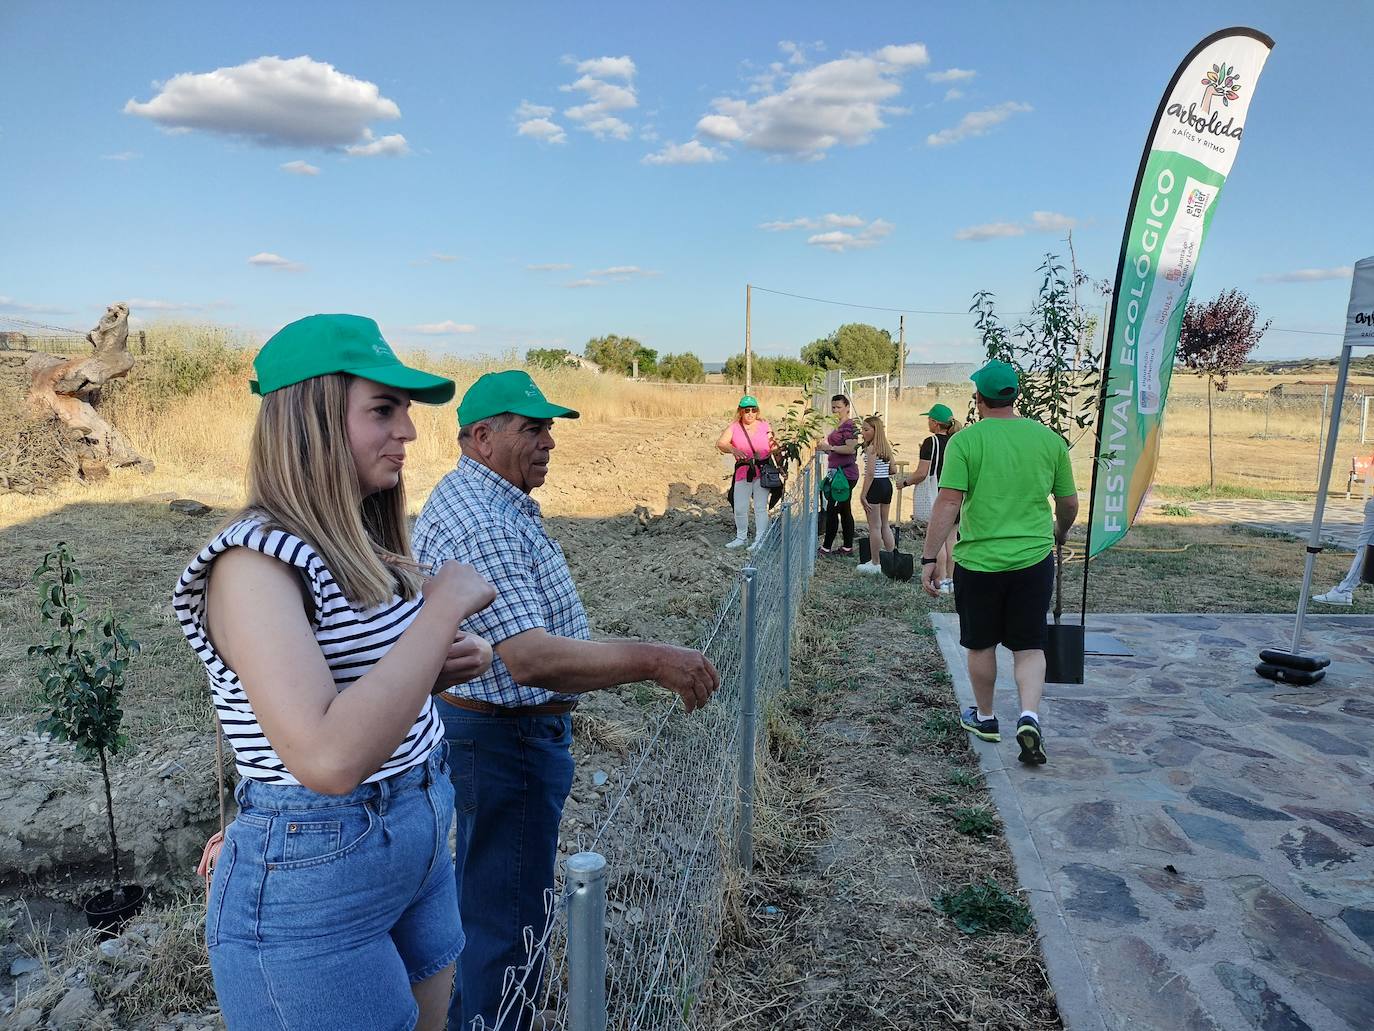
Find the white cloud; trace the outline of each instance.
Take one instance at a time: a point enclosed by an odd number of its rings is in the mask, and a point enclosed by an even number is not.
[[[266,55],[237,66],[217,69],[208,73],[180,73],[160,86],[158,93],[149,101],[128,100],[124,112],[150,119],[171,132],[201,131],[246,140],[265,146],[311,147],[329,150],[345,149],[360,156],[405,153],[404,140],[399,134],[375,140],[368,123],[400,118],[400,110],[395,102],[382,96],[376,84],[344,74],[330,64],[304,56],[288,59]]]
[[[594,287],[605,285],[603,281],[595,279],[583,278],[565,284],[567,288],[574,289]]]
[[[853,54],[786,75],[786,85],[780,90],[765,76],[763,95],[754,101],[720,96],[711,102],[712,111],[697,122],[697,134],[716,142],[737,142],[773,155],[818,159],[836,145],[857,146],[869,142],[875,132],[887,126],[883,116],[896,113],[889,102],[902,91],[901,77],[929,60],[923,44],[889,45],[869,54]]]
[[[442,263],[453,263],[461,260],[460,256],[434,252],[430,256],[433,260]]]
[[[35,314],[43,314],[64,315],[73,314],[70,310],[44,305],[38,305],[20,302],[9,296],[0,295],[0,308],[8,311]]]
[[[560,92],[584,94],[585,102],[565,109],[562,115],[600,140],[611,139],[624,140],[630,138],[632,127],[615,113],[635,109],[638,105],[637,91],[632,82],[637,69],[629,56],[596,58],[579,62],[576,66],[581,75],[576,81],[559,86]],[[623,83],[613,83],[607,79],[621,79]]]
[[[172,312],[199,312],[232,307],[227,301],[217,301],[205,303],[186,303],[155,299],[132,297],[127,302],[132,312],[145,311]]]
[[[951,88],[945,93],[944,100],[947,102],[955,100],[962,99],[965,95],[963,91],[957,88]]]
[[[588,275],[592,277],[608,278],[617,281],[621,281],[635,277],[646,277],[659,276],[660,272],[646,269],[633,265],[622,265],[601,269],[589,270]]]
[[[528,119],[517,124],[517,135],[527,137],[551,144],[560,144],[565,143],[567,138],[564,130],[561,126],[547,118],[539,117]]]
[[[969,138],[983,135],[1018,112],[1028,112],[1032,110],[1031,105],[1014,101],[1004,103],[991,108],[966,114],[957,126],[927,136],[927,145],[934,147],[948,145]]]
[[[1266,274],[1259,277],[1260,281],[1271,283],[1299,283],[1338,280],[1351,278],[1353,274],[1353,266],[1342,266],[1325,269],[1310,268],[1281,273]]]
[[[539,263],[537,264],[530,264],[525,266],[526,270],[531,271],[566,271],[572,269],[573,265],[569,263]]]
[[[864,249],[875,246],[882,239],[891,233],[894,226],[882,219],[876,219],[857,234],[838,230],[814,235],[808,238],[807,243],[837,253],[858,249]]]
[[[760,224],[758,228],[771,232],[785,231],[791,229],[816,229],[837,227],[842,228],[856,228],[864,225],[866,220],[858,215],[842,215],[834,213],[829,213],[818,218],[802,217],[786,221],[773,221]]]
[[[114,154],[102,155],[103,160],[120,161],[128,161],[136,159],[142,156],[140,152],[132,151],[124,151]]]
[[[1038,232],[1063,232],[1079,227],[1080,221],[1073,217],[1058,213],[1046,211],[1033,211],[1031,218],[1031,222],[1028,228]]]
[[[304,268],[303,265],[273,253],[267,252],[261,252],[247,259],[248,264],[258,267],[273,268],[294,271],[298,271]]]
[[[552,106],[538,105],[523,99],[515,112],[516,119],[534,119],[547,118],[553,115],[555,110]]]
[[[811,43],[802,43],[791,41],[780,41],[777,46],[787,58],[787,65],[805,65],[808,61],[808,51],[824,51],[824,43],[819,41]]]
[[[945,70],[926,73],[926,78],[933,83],[951,83],[968,81],[976,76],[976,71],[956,68],[951,68]]]
[[[478,327],[472,324],[459,324],[449,319],[438,323],[422,324],[411,327],[414,332],[426,335],[452,335],[476,333]]]
[[[317,176],[321,173],[319,168],[302,160],[296,160],[279,165],[282,170],[292,174],[306,176]]]
[[[404,136],[400,134],[393,134],[374,139],[370,130],[365,130],[365,142],[344,147],[346,154],[362,157],[387,156],[404,156],[410,153],[410,148]]]
[[[1026,229],[1018,223],[999,222],[973,226],[958,230],[954,235],[956,240],[982,241],[992,239],[1025,235]]]
[[[691,140],[684,144],[668,143],[659,151],[646,155],[641,159],[643,164],[656,165],[673,165],[711,163],[726,160],[725,154],[721,150],[708,147],[695,140]]]

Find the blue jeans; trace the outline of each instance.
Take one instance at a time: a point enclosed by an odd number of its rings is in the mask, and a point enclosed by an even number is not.
[[[441,744],[422,765],[341,796],[322,795],[302,786],[282,786],[243,780],[235,791],[241,811],[229,828],[215,869],[207,908],[206,935],[215,989],[227,1028],[231,1031],[324,1031],[328,1029],[411,1031],[419,1013],[410,987],[439,973],[459,956],[464,940],[454,893],[447,841],[452,815],[452,790]]]
[[[451,1031],[465,1031],[479,1014],[489,1027],[496,1024],[507,967],[523,968],[530,960],[522,932],[529,927],[538,942],[546,923],[545,894],[553,888],[559,826],[573,776],[571,716],[493,717],[441,703],[439,707],[450,752],[450,769],[457,815],[457,842],[454,868],[467,945],[461,957],[448,1021]],[[525,993],[535,997],[544,972],[541,965],[525,981]],[[523,1031],[529,1027],[528,1013],[514,1023],[501,1025]]]

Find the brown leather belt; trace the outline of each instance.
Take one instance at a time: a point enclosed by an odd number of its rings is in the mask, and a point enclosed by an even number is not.
[[[484,701],[451,695],[442,691],[435,697],[454,707],[496,717],[548,716],[565,715],[571,713],[576,706],[577,702],[553,702],[529,706],[518,706],[514,707],[500,706]]]

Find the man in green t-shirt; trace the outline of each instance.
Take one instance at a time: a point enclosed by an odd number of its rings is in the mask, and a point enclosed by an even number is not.
[[[922,580],[927,593],[939,597],[934,559],[959,518],[959,535],[953,550],[955,601],[976,704],[961,713],[961,726],[985,741],[1001,741],[993,704],[998,643],[1012,651],[1022,712],[1015,731],[1023,764],[1046,762],[1038,713],[1045,677],[1046,615],[1055,584],[1054,548],[1063,543],[1078,514],[1078,500],[1067,447],[1058,435],[1038,422],[1018,416],[1014,406],[1020,385],[1012,365],[994,359],[973,374],[979,420],[950,438],[925,541]],[[1054,517],[1047,498],[1054,496]]]

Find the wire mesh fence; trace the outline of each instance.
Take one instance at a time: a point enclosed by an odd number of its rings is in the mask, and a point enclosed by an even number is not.
[[[605,928],[588,930],[582,917],[597,906],[582,871],[561,872],[559,885],[546,897],[547,925],[526,931],[527,964],[508,973],[502,1009],[491,1028],[524,1030],[537,1012],[546,1031],[627,1031],[695,1028],[694,1017],[727,916],[731,887],[738,882],[742,799],[747,807],[752,782],[739,782],[751,738],[757,759],[766,757],[767,706],[787,684],[792,630],[814,563],[818,479],[809,465],[793,481],[764,539],[737,578],[697,646],[715,663],[722,685],[706,707],[688,716],[676,700],[664,705],[612,781],[592,830],[578,845],[585,852],[604,856]],[[595,985],[597,964],[581,952],[604,944],[604,982]],[[752,656],[754,692],[747,692],[747,657]]]

